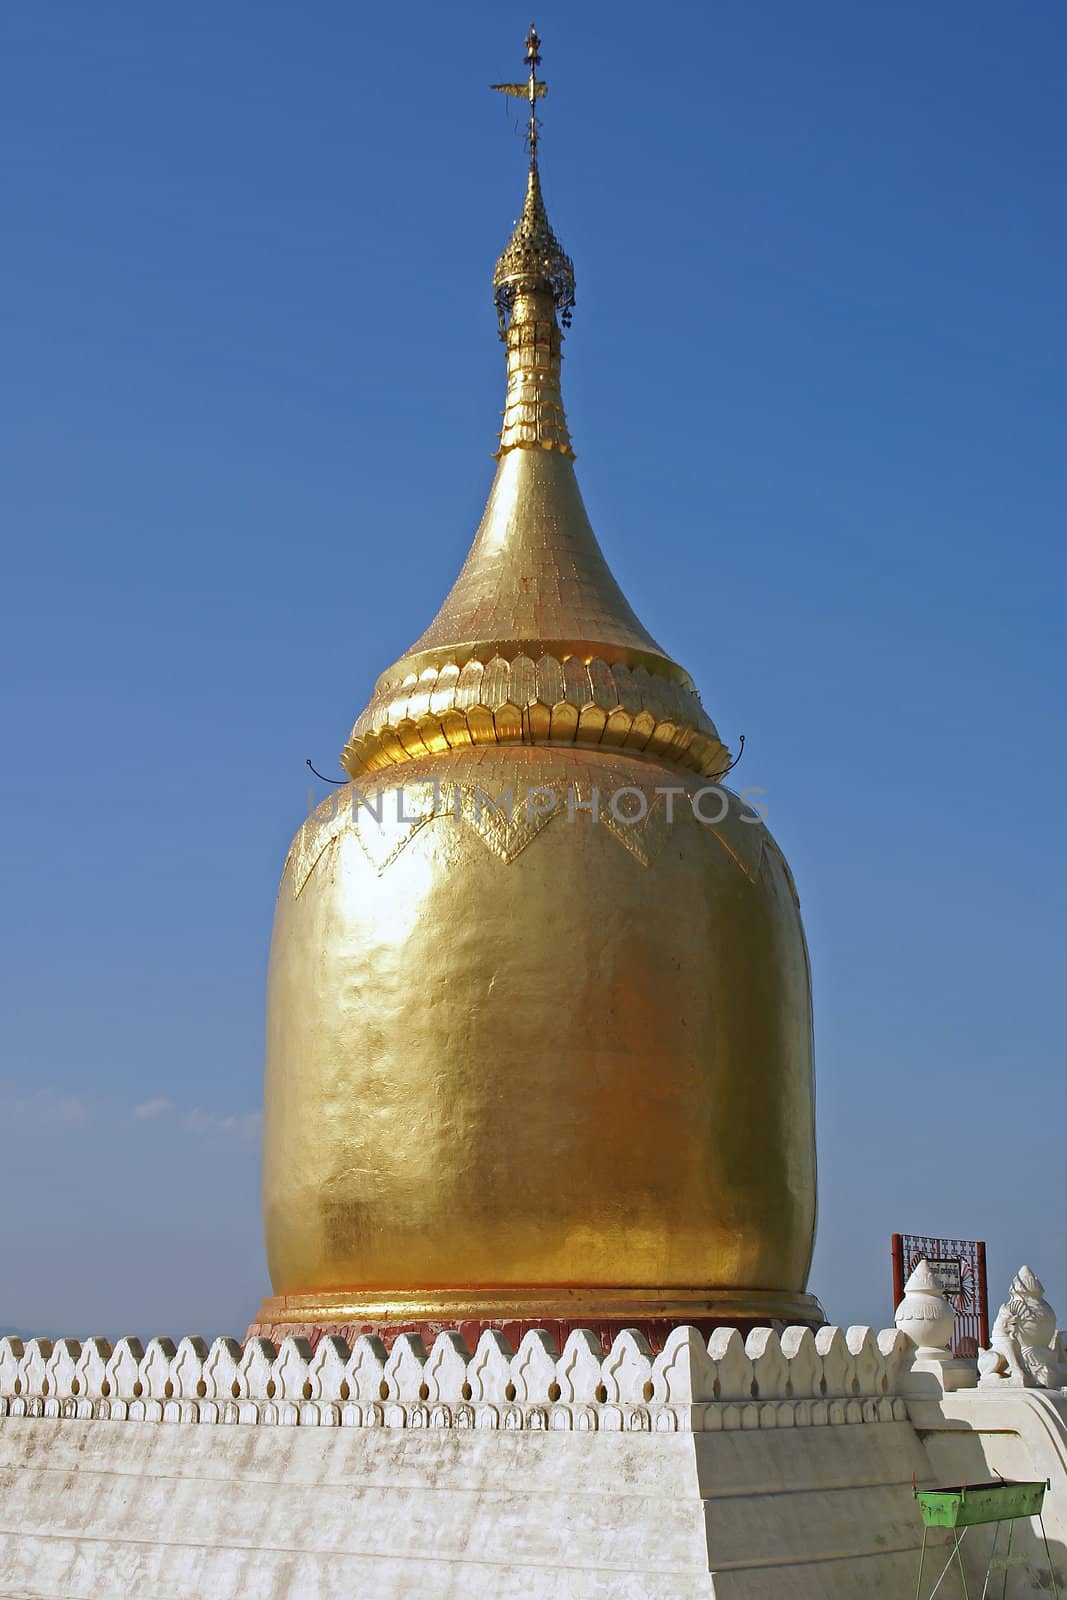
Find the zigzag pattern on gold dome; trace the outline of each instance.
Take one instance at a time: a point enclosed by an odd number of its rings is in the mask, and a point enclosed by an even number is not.
[[[612,809],[610,796],[634,789],[632,773],[609,769],[598,772],[596,783],[586,778],[561,777],[535,786],[539,799],[533,806],[520,796],[509,808],[494,802],[478,784],[467,782],[434,783],[425,779],[368,797],[350,786],[327,798],[301,829],[293,843],[286,864],[292,895],[297,899],[326,852],[342,835],[351,834],[379,876],[395,861],[419,831],[435,821],[470,830],[505,866],[510,864],[554,821],[603,827],[645,869],[653,865],[680,819],[712,834],[750,883],[758,880],[766,834],[760,825],[729,837],[715,824],[697,822],[678,804],[670,821],[664,794],[646,794],[647,809],[639,819],[627,820]],[[554,806],[548,810],[548,796],[554,797]],[[596,803],[596,820],[590,808]]]

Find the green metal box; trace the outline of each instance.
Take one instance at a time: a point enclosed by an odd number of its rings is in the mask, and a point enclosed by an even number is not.
[[[926,1527],[957,1528],[1041,1515],[1047,1482],[998,1481],[929,1490],[915,1490]]]

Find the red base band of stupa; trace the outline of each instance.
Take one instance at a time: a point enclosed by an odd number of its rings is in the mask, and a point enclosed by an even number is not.
[[[341,1337],[351,1346],[360,1335],[378,1336],[388,1348],[401,1333],[420,1337],[428,1349],[441,1332],[457,1332],[472,1352],[485,1330],[500,1332],[513,1350],[529,1330],[545,1330],[561,1348],[572,1331],[591,1330],[606,1352],[623,1328],[637,1329],[657,1354],[674,1327],[692,1325],[706,1338],[718,1327],[731,1326],[747,1334],[753,1327],[821,1326],[826,1320],[815,1296],[754,1291],[666,1291],[660,1295],[641,1290],[515,1290],[411,1292],[385,1295],[312,1295],[268,1297],[245,1337],[265,1337],[277,1345],[287,1336],[303,1337],[314,1347],[323,1336]]]

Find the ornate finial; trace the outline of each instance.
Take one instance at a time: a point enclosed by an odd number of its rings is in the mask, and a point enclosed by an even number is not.
[[[525,58],[530,69],[527,84],[498,84],[490,87],[505,94],[528,99],[530,108],[528,135],[530,166],[527,193],[523,211],[508,246],[497,263],[493,279],[501,336],[505,336],[517,295],[524,292],[549,291],[564,327],[569,326],[575,298],[574,267],[551,229],[542,197],[537,160],[539,126],[535,111],[536,101],[547,93],[547,84],[536,76],[541,61],[539,37],[532,23],[525,42]]]
[[[531,161],[535,161],[539,130],[535,110],[536,100],[547,94],[547,84],[537,78],[537,68],[541,65],[540,46],[541,42],[535,26],[532,22],[525,43],[525,59],[530,69],[527,84],[516,83],[495,84],[490,87],[496,91],[515,97],[528,99],[530,108],[528,132],[528,142]]]
[[[921,1357],[942,1359],[952,1337],[955,1315],[951,1305],[944,1296],[939,1283],[927,1261],[923,1258],[917,1264],[906,1283],[904,1297],[895,1311],[895,1325],[918,1346]]]

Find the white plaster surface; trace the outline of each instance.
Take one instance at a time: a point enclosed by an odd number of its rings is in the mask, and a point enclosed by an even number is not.
[[[699,1596],[854,1596],[857,1564],[862,1562],[866,1594],[895,1594],[914,1566],[916,1532],[909,1477],[925,1463],[908,1423],[700,1434],[289,1428],[7,1417],[0,1424],[0,1595],[171,1600],[223,1596],[242,1600],[440,1597],[571,1597],[581,1600],[695,1600]]]
[[[908,1382],[914,1347],[896,1329],[876,1337],[864,1328],[749,1334],[720,1330],[708,1341],[681,1327],[655,1359],[637,1334],[623,1334],[605,1357],[589,1338],[575,1335],[559,1353],[546,1335],[528,1336],[514,1353],[495,1335],[470,1352],[451,1334],[426,1351],[417,1340],[398,1341],[388,1355],[375,1340],[323,1341],[314,1355],[302,1341],[201,1344],[198,1340],[104,1343],[0,1341],[0,1595],[9,1600],[342,1600],[667,1600],[848,1600],[913,1595],[922,1530],[911,1487],[1004,1475],[1053,1478],[1046,1519],[1060,1575],[1067,1571],[1067,1398],[1024,1388],[943,1393],[926,1374],[927,1399]],[[1050,1592],[1032,1531],[1025,1531],[1026,1571],[1011,1574],[1015,1597]],[[970,1555],[976,1573],[983,1542],[975,1538]]]

